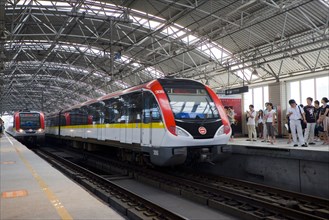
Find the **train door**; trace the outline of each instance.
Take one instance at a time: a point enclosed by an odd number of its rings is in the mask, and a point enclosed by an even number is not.
[[[143,120],[141,132],[141,142],[143,146],[151,146],[158,145],[162,138],[159,134],[158,124],[161,123],[161,116],[158,104],[153,95],[149,92],[144,92],[143,97],[143,104],[144,102],[143,110],[143,116],[142,120]]]
[[[130,94],[129,111],[129,129],[127,133],[127,139],[128,143],[136,143],[140,144],[141,136],[141,117],[143,105],[142,98],[142,92],[139,91],[134,93]]]
[[[150,103],[150,99],[152,94],[149,92],[143,92],[143,103],[142,120],[141,139],[141,145],[144,146],[151,146],[151,128],[150,130],[151,124]]]
[[[126,143],[127,129],[128,125],[129,109],[128,111],[129,101],[129,96],[125,95],[121,96],[120,95],[119,101],[122,103],[120,111],[120,116],[119,120],[120,126],[120,142],[125,143]]]

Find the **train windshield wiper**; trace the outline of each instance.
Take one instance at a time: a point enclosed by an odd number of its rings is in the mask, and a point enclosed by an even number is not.
[[[205,97],[206,102],[207,100],[207,105],[208,105],[212,113],[213,119],[214,117],[214,111],[211,104],[210,103],[209,99],[207,98],[209,97]]]
[[[211,111],[213,116],[211,117],[214,118],[214,111],[211,104],[210,103],[209,99],[206,97],[205,98],[205,99],[207,103],[207,105],[204,111],[204,118],[202,122],[202,124],[209,118],[205,116],[209,115],[207,114],[209,113],[205,112],[207,110],[207,106],[209,106],[210,111]]]

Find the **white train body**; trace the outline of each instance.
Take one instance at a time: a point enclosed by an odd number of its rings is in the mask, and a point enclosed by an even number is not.
[[[231,131],[226,115],[219,99],[212,90],[200,83],[190,80],[159,79],[144,85],[136,87],[117,93],[108,95],[51,115],[46,118],[47,124],[46,133],[62,137],[68,137],[112,143],[124,148],[132,148],[149,155],[151,163],[161,166],[183,164],[192,152],[202,160],[214,160],[220,153],[221,147],[227,144]]]

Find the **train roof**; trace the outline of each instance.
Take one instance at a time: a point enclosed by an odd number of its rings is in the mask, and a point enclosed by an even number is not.
[[[33,111],[25,110],[21,110],[23,111],[18,111],[13,114],[20,113],[44,113],[40,111]]]
[[[66,109],[64,109],[60,112],[65,112],[85,106],[86,106],[102,101],[125,94],[135,91],[141,90],[144,89],[151,89],[151,88],[154,84],[154,83],[158,82],[164,87],[182,87],[187,86],[195,88],[201,88],[205,86],[201,83],[195,80],[190,79],[170,78],[160,78],[143,84],[128,88],[127,89],[111,93],[100,97],[96,99],[92,99],[82,103],[80,103]],[[47,115],[52,115],[59,114],[60,111],[52,113],[51,113]]]

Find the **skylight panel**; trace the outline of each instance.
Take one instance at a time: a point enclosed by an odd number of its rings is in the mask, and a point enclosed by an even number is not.
[[[159,78],[164,77],[164,73],[161,73],[163,72],[157,70],[156,68],[152,67],[148,67],[144,70],[148,71],[148,72],[152,77],[153,78]]]
[[[168,36],[173,39],[178,39],[188,45],[195,44],[199,44],[196,50],[197,50],[210,58],[215,59],[221,63],[229,57],[233,60],[237,60],[231,55],[233,54],[217,43],[202,39],[195,35],[191,34],[191,30],[175,23],[167,24],[165,19],[145,12],[133,9],[129,9],[130,11],[129,18],[133,20],[133,25],[141,26],[155,31],[158,30],[163,34]],[[86,15],[110,17],[122,17],[124,14],[127,8],[118,6],[104,2],[100,2],[89,0],[86,1],[78,7],[76,12],[81,13],[86,13]],[[23,1],[18,1],[17,6],[25,7],[30,5],[34,8],[38,9],[43,7],[47,7],[47,10],[70,11],[74,11],[74,6],[68,2],[64,1],[48,1],[42,0],[38,1],[28,0]],[[92,48],[77,44],[61,44],[56,46],[56,50],[72,53],[80,53],[80,51],[90,56],[106,57],[110,57],[110,53],[106,53],[95,48]],[[116,62],[125,63],[137,68],[142,66],[136,61],[122,55],[120,59],[116,59]],[[165,75],[160,71],[150,67],[145,69],[145,74],[153,76],[155,78],[163,77]],[[37,42],[31,42],[31,47],[26,43],[26,47],[32,48],[36,50],[47,50],[51,45],[45,43],[41,46],[36,46]],[[244,72],[239,71],[240,67],[235,67],[236,70],[232,69],[239,76],[244,73],[249,75],[249,77],[254,77],[251,73],[253,69],[245,69]],[[329,7],[329,0],[320,0],[325,6]],[[52,9],[50,6],[55,6],[58,8]]]
[[[329,7],[329,0],[320,0],[320,2],[322,2],[325,6]]]
[[[132,86],[127,83],[120,80],[116,80],[114,83],[115,85],[123,89],[125,89],[130,87]]]
[[[199,38],[196,37],[192,35],[187,35],[187,36],[181,39],[181,40],[187,44],[192,44],[196,42]]]

